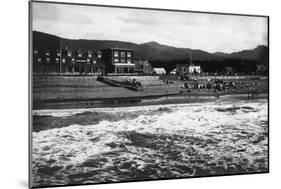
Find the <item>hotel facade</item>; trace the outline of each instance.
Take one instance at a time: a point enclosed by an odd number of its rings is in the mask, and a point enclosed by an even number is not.
[[[36,74],[59,75],[96,75],[103,75],[115,73],[116,74],[131,74],[135,73],[134,54],[133,49],[117,48],[112,48],[104,49],[96,51],[90,50],[80,50],[82,49],[75,50],[65,47],[61,49],[39,49],[41,50],[34,49],[33,54],[33,73]]]
[[[34,48],[33,57],[33,74],[48,74],[52,75],[63,74],[96,74],[100,73],[100,74],[104,72],[104,65],[101,60],[99,53],[101,52],[94,52],[90,50],[86,51],[79,50],[75,51],[66,47],[66,48],[62,49],[50,50],[46,49],[41,51]]]
[[[134,53],[133,49],[117,48],[110,48],[106,49],[103,49],[101,50],[102,54],[102,60],[105,64],[105,69],[106,73],[123,73],[121,74],[128,73],[134,73],[135,64],[133,63],[134,57]]]

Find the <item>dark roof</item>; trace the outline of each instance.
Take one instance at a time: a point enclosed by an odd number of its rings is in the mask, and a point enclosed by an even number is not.
[[[104,50],[108,50],[106,49],[115,50],[123,50],[130,51],[134,51],[134,49],[124,48],[112,47],[114,48],[101,49]]]

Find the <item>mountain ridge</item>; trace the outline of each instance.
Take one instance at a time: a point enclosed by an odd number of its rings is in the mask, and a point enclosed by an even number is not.
[[[38,49],[51,48],[56,48],[68,46],[70,48],[77,51],[80,47],[82,50],[86,50],[90,49],[95,51],[97,50],[114,47],[134,49],[134,55],[136,59],[146,59],[150,61],[160,60],[161,61],[179,60],[192,58],[192,60],[206,61],[217,60],[219,61],[227,59],[257,60],[263,64],[268,64],[268,46],[260,45],[253,49],[246,49],[241,51],[229,53],[225,53],[221,52],[210,53],[206,51],[198,49],[185,48],[175,47],[159,43],[155,41],[151,41],[144,43],[139,44],[130,42],[114,40],[100,40],[78,39],[72,39],[62,38],[58,36],[37,31],[33,31],[33,46]]]

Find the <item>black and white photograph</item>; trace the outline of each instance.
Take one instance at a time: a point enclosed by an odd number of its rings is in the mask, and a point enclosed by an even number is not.
[[[269,16],[258,15],[175,10],[68,3],[29,1],[29,34],[30,38],[29,59],[30,97],[30,152],[29,185],[33,188],[158,180],[265,173],[269,173]]]

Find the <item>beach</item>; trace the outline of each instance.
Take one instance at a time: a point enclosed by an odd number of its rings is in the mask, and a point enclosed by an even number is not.
[[[127,78],[135,78],[142,83],[143,89],[142,91],[134,91],[126,89],[122,87],[116,87],[110,86],[96,80],[96,77],[87,76],[43,76],[33,77],[33,109],[54,109],[77,108],[113,107],[122,106],[146,105],[174,103],[186,103],[210,100],[216,100],[216,98],[227,95],[238,96],[242,94],[248,95],[250,86],[255,82],[255,91],[256,97],[262,94],[268,94],[268,79],[259,79],[259,77],[244,79],[229,79],[224,81],[234,81],[237,86],[235,91],[223,91],[213,92],[213,90],[209,91],[206,89],[185,89],[182,87],[186,81],[174,80],[169,80],[168,84],[158,76],[151,76],[129,77]],[[205,78],[197,81],[200,83],[205,84],[209,81]]]

